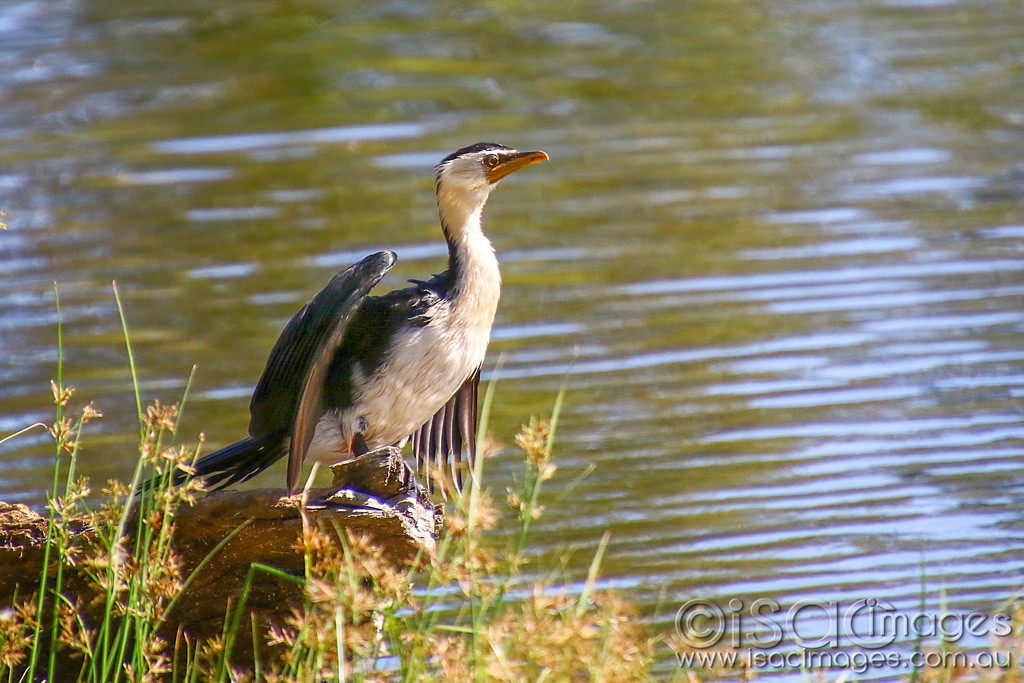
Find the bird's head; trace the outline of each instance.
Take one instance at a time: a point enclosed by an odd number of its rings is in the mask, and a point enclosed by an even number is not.
[[[479,210],[498,181],[521,168],[547,160],[549,155],[541,151],[521,152],[496,143],[481,142],[458,150],[443,159],[436,167],[436,175],[438,202],[443,214],[461,210],[470,213]]]

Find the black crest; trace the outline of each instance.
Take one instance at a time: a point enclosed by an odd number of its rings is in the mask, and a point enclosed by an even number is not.
[[[440,161],[439,166],[444,164],[464,155],[469,154],[487,151],[504,152],[512,151],[510,148],[500,144],[491,142],[479,142],[472,145],[457,150]]]

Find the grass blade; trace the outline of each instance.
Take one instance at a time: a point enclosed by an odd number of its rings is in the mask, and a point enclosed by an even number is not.
[[[584,588],[579,597],[576,610],[577,617],[582,616],[586,611],[588,602],[596,587],[600,568],[611,536],[610,531],[606,531],[603,535],[593,559],[588,570],[588,576]]]
[[[35,423],[28,426],[1,439],[0,440],[0,444],[2,444],[9,440],[13,439],[26,433],[37,427],[47,430],[48,426],[42,423]]]
[[[54,539],[56,510],[52,505],[59,493],[60,463],[62,445],[59,441],[56,445],[50,510],[41,573],[39,594],[36,606],[36,624],[33,634],[33,643],[29,666],[26,673],[26,680],[34,680],[40,649],[43,618],[46,602],[47,573],[50,562],[50,553]],[[63,422],[63,405],[61,398],[63,391],[63,330],[58,285],[54,281],[54,290],[57,321],[57,374],[55,395],[56,407],[56,419],[55,428]]]
[[[145,438],[145,419],[143,411],[136,366],[126,319],[122,302],[116,280],[113,280],[112,286],[123,334],[128,358],[140,429],[140,438]]]

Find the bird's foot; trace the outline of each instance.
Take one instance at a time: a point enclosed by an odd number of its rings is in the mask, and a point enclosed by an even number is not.
[[[422,490],[398,449],[389,446],[369,451],[362,456],[330,466],[334,476],[333,487],[346,488],[387,500],[397,495],[405,495],[412,491],[417,497]]]
[[[360,432],[361,433],[356,433],[352,440],[351,449],[352,454],[357,457],[363,456],[370,452],[364,434]]]

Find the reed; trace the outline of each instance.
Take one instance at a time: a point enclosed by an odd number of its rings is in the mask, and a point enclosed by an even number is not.
[[[252,564],[240,599],[226,611],[221,635],[198,641],[179,631],[173,643],[162,639],[176,601],[210,557],[187,576],[173,546],[176,511],[194,501],[203,488],[196,480],[172,487],[171,474],[178,468],[188,469],[200,450],[176,444],[178,423],[188,390],[176,405],[142,404],[126,316],[114,285],[139,417],[139,459],[130,483],[109,482],[97,497],[76,470],[87,425],[102,416],[91,403],[73,411],[74,389],[64,382],[62,329],[58,323],[58,364],[54,382],[55,422],[50,428],[55,448],[44,566],[56,566],[56,576],[40,575],[33,595],[24,595],[0,611],[0,681],[73,680],[100,683],[127,681],[503,681],[548,680],[641,681],[650,679],[654,646],[631,605],[600,588],[600,564],[608,539],[601,541],[583,589],[569,589],[558,577],[528,578],[526,552],[532,527],[543,515],[542,488],[556,473],[553,451],[563,391],[546,419],[531,418],[514,440],[522,452],[524,472],[519,489],[507,491],[504,514],[483,485],[485,457],[479,457],[463,493],[452,500],[434,555],[401,570],[387,560],[369,538],[307,524],[296,543],[305,558],[305,575],[295,577],[260,564]],[[302,605],[280,624],[260,624],[247,608],[248,589],[261,572],[300,586]],[[73,567],[85,574],[100,606],[99,618],[89,618],[63,591],[64,573]],[[241,661],[233,655],[243,625],[253,627],[252,657]],[[502,514],[512,515],[518,529],[506,543],[490,532]],[[84,522],[95,531],[88,543],[72,536],[69,529]],[[495,384],[485,394],[481,435],[485,432]],[[159,484],[140,496],[140,484],[153,475]]]

